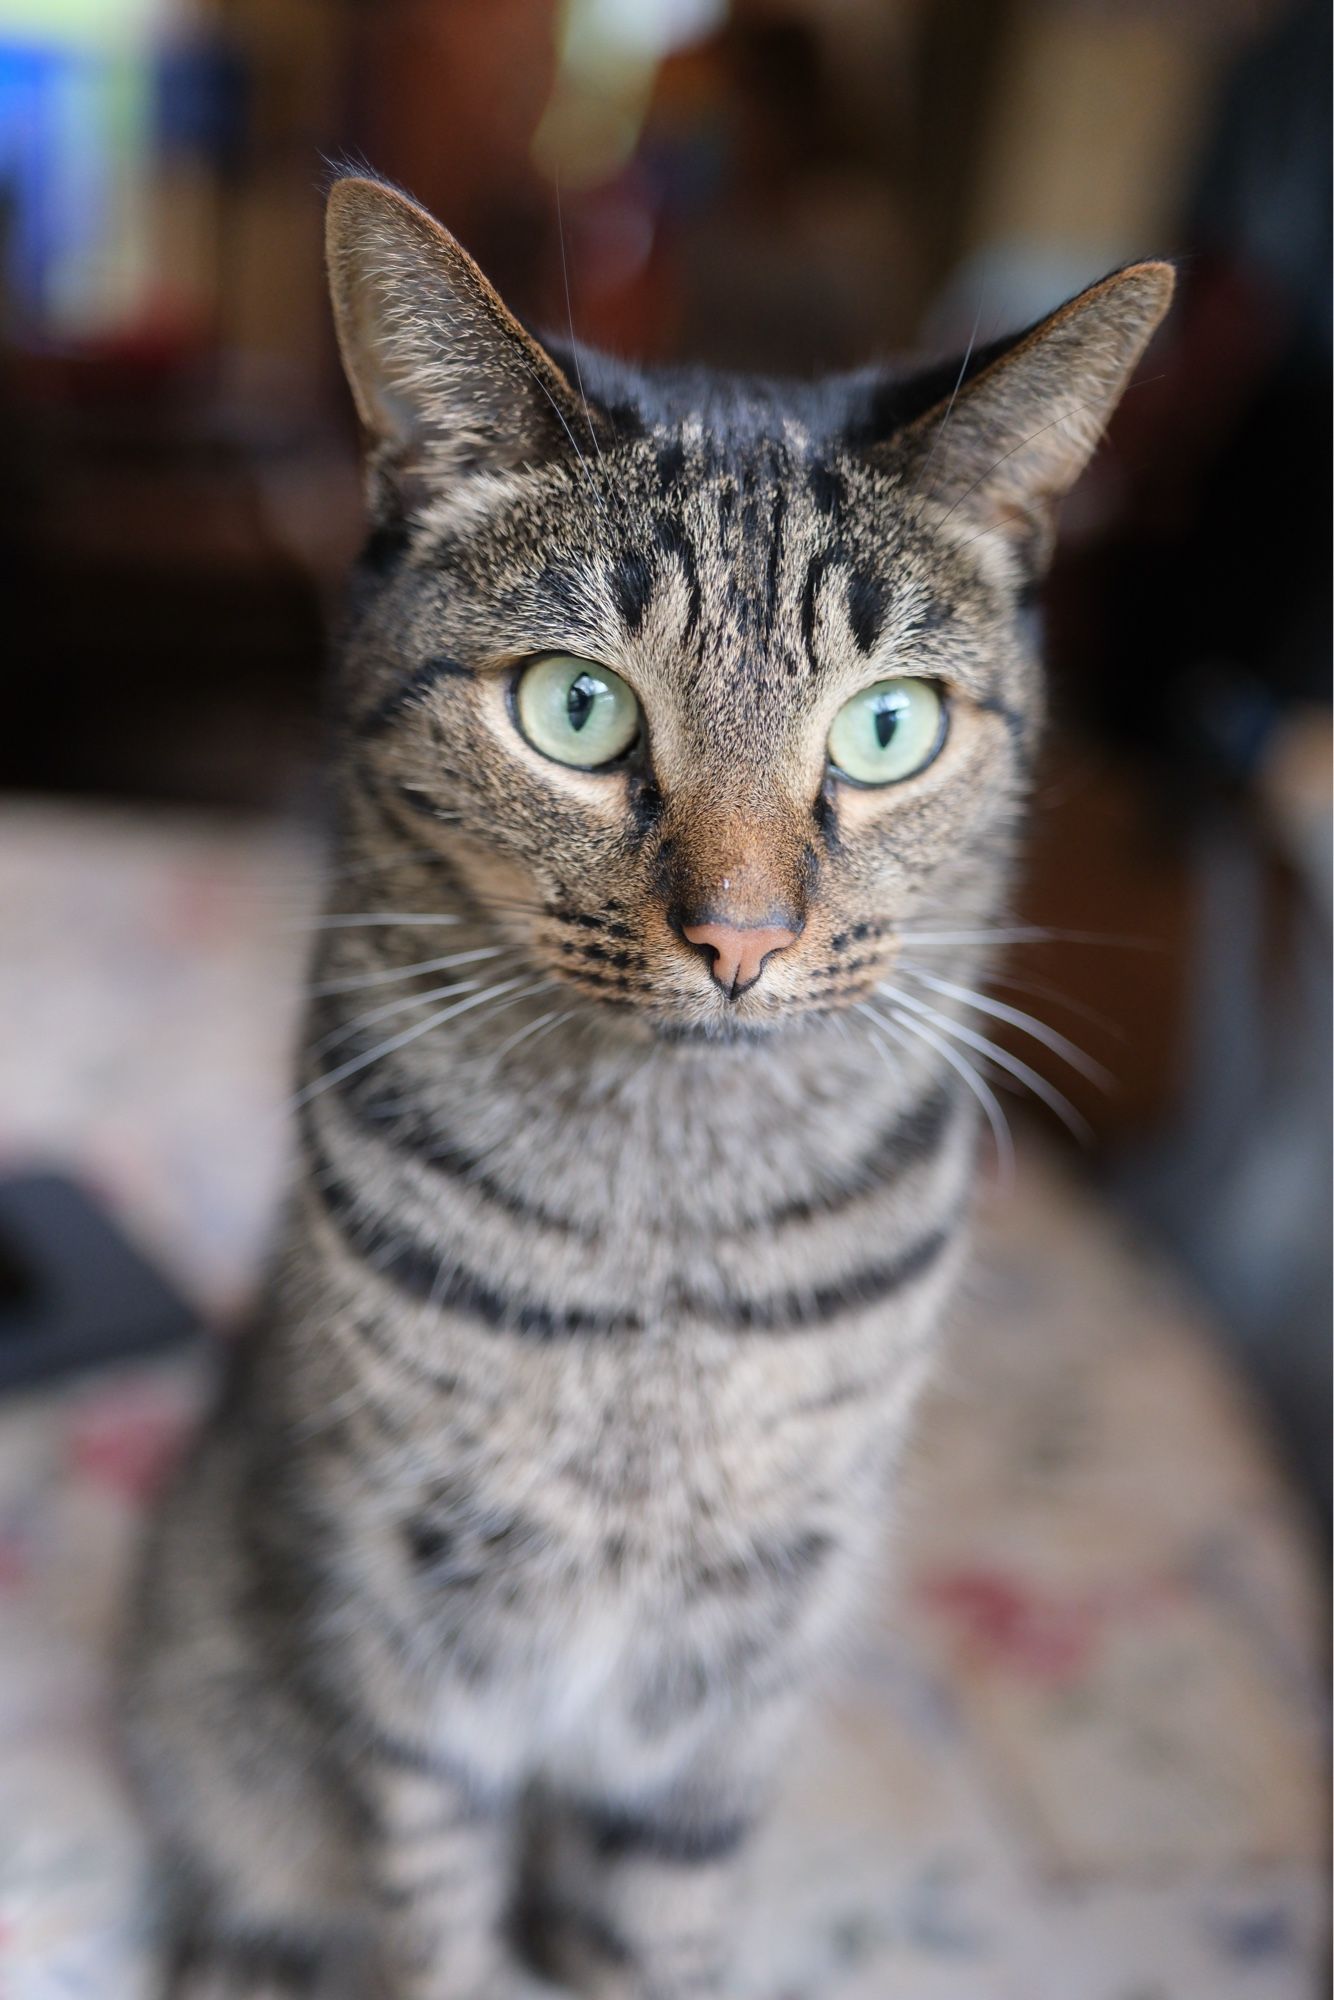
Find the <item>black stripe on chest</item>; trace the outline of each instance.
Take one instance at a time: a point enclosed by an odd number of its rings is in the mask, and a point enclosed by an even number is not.
[[[469,1268],[457,1255],[445,1255],[370,1206],[308,1141],[311,1187],[339,1233],[367,1267],[411,1297],[445,1311],[459,1313],[490,1329],[544,1340],[641,1335],[674,1322],[697,1319],[743,1332],[785,1333],[814,1329],[853,1311],[888,1302],[934,1267],[956,1233],[959,1217],[930,1228],[892,1254],[853,1269],[822,1285],[789,1288],[770,1296],[713,1298],[694,1295],[686,1284],[672,1289],[650,1321],[613,1301],[567,1306],[527,1298]]]
[[[751,1226],[767,1234],[786,1226],[830,1217],[901,1178],[928,1161],[942,1144],[959,1101],[946,1083],[930,1090],[921,1101],[899,1116],[865,1154],[838,1180],[816,1194],[800,1197],[775,1207]]]
[[[362,1078],[352,1077],[335,1091],[340,1113],[354,1131],[398,1158],[457,1185],[517,1223],[589,1243],[600,1241],[602,1231],[588,1215],[565,1215],[520,1193],[485,1165],[437,1117],[409,1110],[384,1111],[384,1083],[368,1087]],[[946,1137],[960,1102],[947,1083],[932,1087],[919,1102],[897,1116],[863,1156],[818,1191],[780,1203],[723,1232],[729,1241],[769,1236],[786,1226],[830,1219],[928,1163]],[[315,1155],[323,1159],[323,1146],[309,1105],[301,1117],[301,1133]],[[334,1027],[342,1020],[336,1009],[326,1008],[323,1017]],[[355,1055],[360,1043],[354,1036],[348,1046]]]

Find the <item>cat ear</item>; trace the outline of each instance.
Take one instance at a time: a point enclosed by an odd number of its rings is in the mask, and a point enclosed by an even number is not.
[[[1055,505],[1088,463],[1142,353],[1171,300],[1176,277],[1169,263],[1148,262],[1130,266],[1095,284],[1035,326],[893,440],[897,451],[904,451],[923,498],[957,512],[957,517],[1009,536],[1028,567],[1039,569],[1049,556]]]
[[[475,473],[502,474],[576,452],[574,428],[594,421],[584,414],[563,372],[512,316],[469,255],[430,215],[396,190],[364,177],[337,180],[327,204],[325,250],[341,360],[366,434],[373,510],[402,513],[428,495],[451,491]]]

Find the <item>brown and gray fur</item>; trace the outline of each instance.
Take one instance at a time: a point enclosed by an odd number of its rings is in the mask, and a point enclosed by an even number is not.
[[[155,1527],[132,1647],[128,1737],[170,1894],[176,1999],[324,1991],[419,2000],[513,2000],[534,1956],[573,1993],[638,2000],[724,1994],[738,1872],[804,1701],[846,1620],[893,1503],[894,1464],[964,1257],[979,1121],[963,1066],[967,1004],[911,985],[909,937],[933,928],[932,974],[975,989],[1004,900],[1042,706],[1026,604],[1047,555],[1053,503],[1079,473],[1171,292],[1167,266],[1137,265],[1097,285],[1031,332],[952,367],[804,387],[635,370],[532,341],[445,231],[393,189],[350,177],[331,196],[328,258],[342,353],[367,437],[373,535],[350,592],[336,696],[336,847],[303,1044],[299,1170],[261,1316]],[[549,762],[523,740],[507,707],[515,664],[555,650],[611,665],[639,696],[645,739],[626,764],[590,774]],[[889,673],[935,678],[950,704],[946,747],[920,776],[876,791],[842,782],[826,765],[829,724],[849,696]],[[699,915],[798,934],[743,991],[724,991],[682,928]]]

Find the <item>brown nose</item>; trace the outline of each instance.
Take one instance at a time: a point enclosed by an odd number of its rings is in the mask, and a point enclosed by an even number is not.
[[[794,944],[799,933],[786,927],[740,926],[718,921],[682,925],[682,933],[687,941],[712,952],[712,976],[730,999],[735,999],[757,980],[767,957]]]

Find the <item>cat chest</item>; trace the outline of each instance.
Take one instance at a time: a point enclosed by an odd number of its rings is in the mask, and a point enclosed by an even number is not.
[[[435,1667],[451,1717],[501,1706],[509,1718],[505,1731],[535,1728],[546,1742],[581,1741],[588,1729],[604,1741],[611,1718],[638,1743],[661,1741],[701,1724],[715,1702],[750,1684],[758,1697],[815,1643],[877,1507],[864,1469],[837,1493],[789,1480],[782,1487],[738,1489],[696,1465],[673,1481],[658,1464],[656,1480],[632,1498],[623,1468],[598,1491],[553,1474],[546,1486],[461,1470],[410,1496],[393,1539],[401,1625],[417,1634],[417,1650]]]
[[[461,1342],[446,1392],[406,1398],[397,1413],[400,1442],[387,1448],[373,1435],[365,1444],[409,1504],[423,1545],[448,1539],[450,1557],[465,1567],[557,1545],[614,1566],[636,1549],[684,1552],[834,1501],[856,1481],[858,1467],[895,1428],[909,1354],[896,1355],[879,1328],[865,1327],[825,1341],[743,1343],[706,1331],[637,1344],[586,1341],[524,1349],[517,1344]]]
[[[815,1571],[845,1536],[897,1426],[878,1379],[854,1392],[870,1356],[826,1354],[814,1370],[792,1354],[763,1366],[681,1346],[636,1369],[589,1351],[534,1357],[534,1368],[498,1382],[494,1366],[477,1386],[462,1378],[434,1410],[417,1404],[409,1440],[367,1471],[366,1532],[380,1551],[374,1567],[392,1576],[416,1610],[477,1625],[478,1614],[560,1622],[571,1608],[635,1621],[670,1606],[672,1617],[714,1617]]]
[[[613,1709],[634,1741],[663,1742],[703,1723],[715,1699],[749,1682],[758,1694],[814,1642],[880,1508],[876,1483],[896,1418],[877,1388],[830,1393],[884,1363],[883,1342],[846,1340],[804,1358],[795,1349],[740,1352],[711,1336],[629,1356],[587,1343],[523,1352],[472,1343],[479,1373],[451,1369],[449,1395],[408,1397],[388,1425],[366,1419],[358,1488],[331,1496],[350,1570],[368,1580],[377,1605],[426,1680],[437,1682],[451,1728],[469,1717],[469,1741],[511,1745],[536,1730],[545,1743],[582,1740],[584,1725]]]

